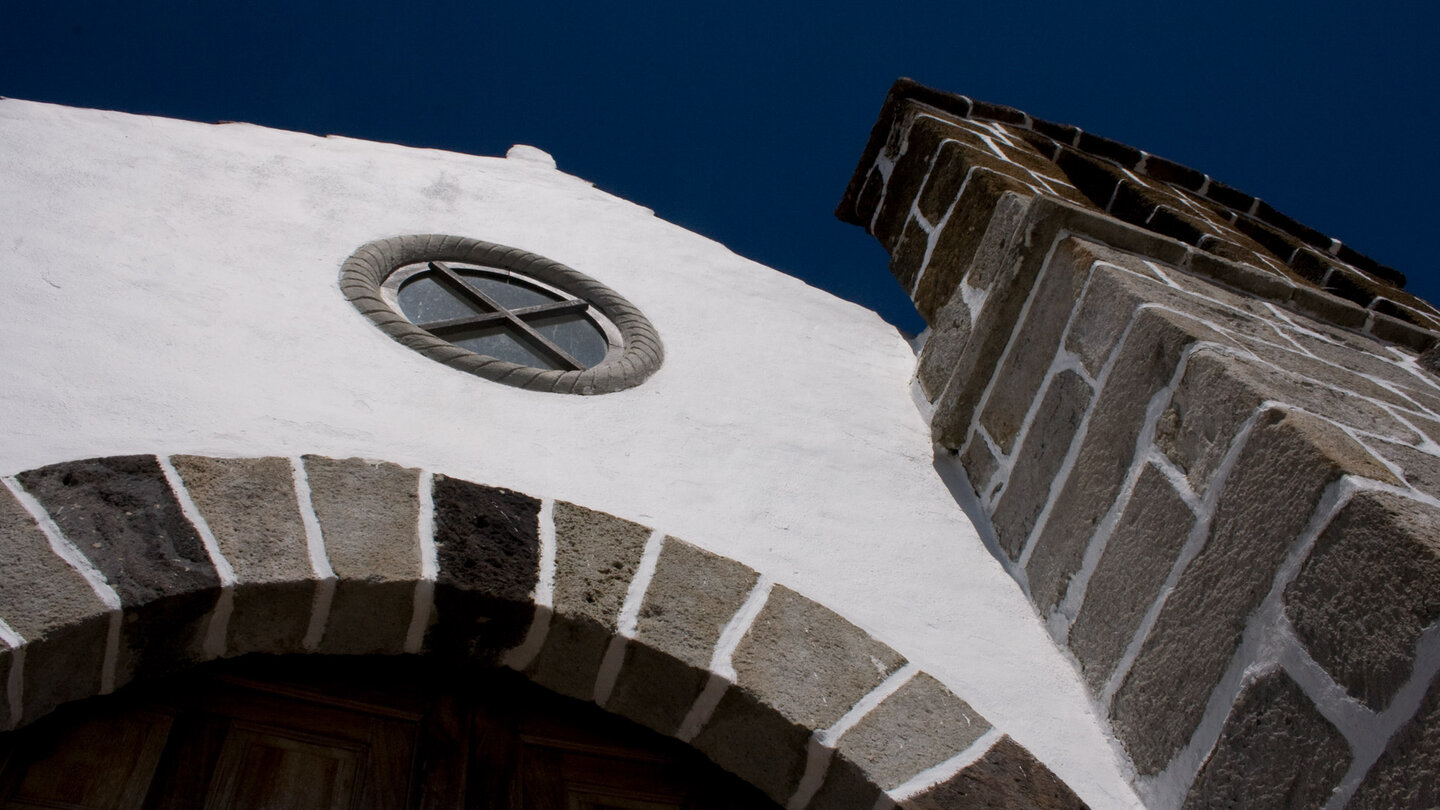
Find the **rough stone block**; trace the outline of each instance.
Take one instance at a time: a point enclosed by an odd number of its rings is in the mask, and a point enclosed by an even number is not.
[[[1433,679],[1417,713],[1391,737],[1383,753],[1367,772],[1347,807],[1351,810],[1392,810],[1396,808],[1434,807],[1440,794],[1440,769],[1435,766],[1440,760],[1440,677]]]
[[[899,154],[896,148],[887,149],[895,160],[885,187],[882,201],[872,223],[871,232],[888,251],[893,250],[930,171],[942,141],[948,138],[966,137],[956,126],[927,111],[922,112],[912,109],[906,111],[905,121],[897,122],[895,132],[903,142],[903,153]]]
[[[162,674],[182,664],[203,659],[202,641],[219,589],[219,578],[195,529],[185,517],[154,456],[121,456],[62,463],[20,473],[17,480],[41,503],[71,543],[80,549],[119,594],[125,613],[116,683]]]
[[[913,216],[905,224],[898,240],[891,252],[889,267],[891,273],[905,290],[911,290],[925,263],[930,234]]]
[[[1051,246],[1065,233],[1075,234],[1125,250],[1135,250],[1161,258],[1183,259],[1185,246],[1051,198],[1041,197],[1033,199],[1015,231],[1019,236],[1006,242],[1000,249],[987,252],[984,262],[976,261],[967,277],[967,282],[978,289],[990,290],[984,306],[974,317],[970,340],[948,369],[947,383],[937,388],[935,381],[945,376],[946,369],[926,370],[925,365],[938,361],[922,357],[921,373],[931,380],[926,390],[942,390],[932,422],[932,438],[945,447],[959,447],[963,442],[979,398],[992,377]]]
[[[1217,502],[1206,544],[1180,577],[1110,708],[1113,724],[1141,774],[1157,773],[1190,738],[1209,698],[1239,644],[1247,618],[1269,591],[1274,573],[1314,511],[1326,487],[1344,475],[1388,476],[1377,460],[1339,428],[1304,413],[1270,409],[1257,422]]]
[[[1044,614],[1059,604],[1098,524],[1115,502],[1136,453],[1136,439],[1143,427],[1149,401],[1167,386],[1186,347],[1199,340],[1222,341],[1216,332],[1185,316],[1159,309],[1141,309],[1123,345],[1109,378],[1092,407],[1088,428],[1076,461],[1057,497],[1027,565],[1032,598]]]
[[[1290,301],[1291,306],[1302,313],[1339,326],[1356,329],[1363,327],[1368,317],[1368,311],[1346,300],[1312,288],[1297,286],[1293,291]]]
[[[1023,747],[1007,736],[992,746],[985,755],[950,779],[901,804],[907,810],[949,810],[972,807],[990,810],[1080,810],[1087,807],[1070,788]]]
[[[823,781],[806,810],[872,810],[882,793],[858,766],[838,754],[833,756]]]
[[[523,494],[438,475],[433,482],[434,532],[438,569],[434,595],[435,615],[425,641],[428,650],[443,655],[455,655],[470,659],[491,660],[500,651],[520,644],[535,612],[531,597],[539,577],[538,523],[539,501]]]
[[[100,688],[110,613],[81,575],[51,551],[47,540],[21,505],[6,491],[0,490],[0,573],[0,619],[25,640],[26,648],[22,686],[23,717],[11,718],[11,723],[30,722],[62,703],[97,693]],[[0,672],[0,692],[8,682]],[[8,697],[0,702],[9,707]]]
[[[833,612],[783,586],[775,586],[765,606],[733,654],[738,687],[755,693],[788,719],[814,730],[831,726],[857,702],[903,664],[905,658]]]
[[[746,778],[780,802],[788,800],[803,773],[806,743],[811,733],[834,724],[858,701],[905,663],[904,658],[828,609],[784,587],[777,585],[731,659],[738,679],[721,700],[711,719],[693,741],[695,746],[720,765]]]
[[[921,672],[883,701],[840,738],[837,749],[840,754],[863,769],[870,780],[887,790],[895,788],[922,771],[948,760],[962,752],[989,730],[991,726],[982,716],[933,677]]]
[[[1348,742],[1323,717],[1295,683],[1284,672],[1276,671],[1260,677],[1244,691],[1231,711],[1219,739],[1182,805],[1188,810],[1222,807],[1243,807],[1258,810],[1324,807],[1351,760]]]
[[[320,524],[330,564],[339,579],[319,651],[329,654],[378,654],[402,652],[413,612],[415,584],[421,575],[418,523],[418,470],[358,459],[337,460],[318,456],[305,456],[303,460],[309,483],[313,508]]]
[[[1401,474],[1405,481],[1417,490],[1433,497],[1440,498],[1440,456],[1430,454],[1411,446],[1385,441],[1368,436],[1365,440],[1368,447],[1400,469]]]
[[[991,488],[992,479],[998,468],[998,462],[985,440],[977,434],[972,436],[961,455],[961,462],[976,494],[983,501],[987,496]]]
[[[778,803],[783,804],[792,796],[803,774],[807,755],[807,746],[812,730],[802,724],[790,721],[762,701],[759,695],[733,687],[725,693],[709,721],[692,744],[719,766],[739,776],[765,793]]]
[[[1147,465],[1138,479],[1133,494],[1118,521],[1086,589],[1085,599],[1069,634],[1069,646],[1081,664],[1082,674],[1094,693],[1100,693],[1126,649],[1147,610],[1157,598],[1195,522],[1195,516],[1164,474],[1152,465]]]
[[[180,455],[171,459],[185,486],[215,538],[221,552],[234,571],[239,585],[228,627],[227,652],[300,653],[314,598],[315,587],[290,464],[285,458],[231,459]]]
[[[912,297],[921,315],[930,323],[954,294],[962,280],[974,284],[977,279],[970,277],[969,271],[979,251],[986,243],[987,232],[994,227],[1004,231],[1012,229],[1021,209],[1014,205],[1002,207],[998,204],[1004,195],[1030,196],[1034,193],[1030,188],[1006,175],[981,167],[975,167],[967,172],[954,210],[937,235],[927,266],[917,285],[907,284],[906,289],[914,289]]]
[[[1044,395],[1030,430],[1024,441],[992,519],[1001,546],[1012,560],[1018,559],[1040,513],[1052,495],[1052,484],[1071,445],[1091,400],[1092,392],[1088,384],[1076,373],[1066,369],[1054,377]]]
[[[972,336],[985,341],[986,335],[972,335],[974,315],[971,310],[972,304],[961,288],[962,280],[956,279],[949,290],[942,289],[945,282],[933,279],[921,285],[916,297],[933,293],[938,311],[929,318],[930,334],[920,355],[917,377],[930,402],[937,401],[950,381],[955,368],[961,364]],[[999,198],[983,232],[970,269],[958,268],[966,273],[963,284],[987,292],[998,274],[994,257],[1013,252],[1019,237],[1016,230],[1023,222],[1031,198],[1008,192]],[[933,268],[942,275],[955,271],[950,262],[940,262]],[[943,231],[938,239],[950,239]],[[956,381],[963,385],[966,379]]]
[[[577,698],[592,700],[599,667],[611,639],[617,632],[619,614],[651,530],[643,526],[610,515],[563,502],[556,502],[554,512],[556,535],[555,615],[543,647],[528,671],[532,679],[553,690]]]
[[[1356,371],[1367,371],[1368,363],[1353,369],[1342,368],[1303,354],[1267,343],[1241,338],[1241,342],[1261,360],[1315,383],[1414,411],[1416,405],[1404,396],[1361,375]],[[1377,360],[1376,364],[1384,363]]]
[[[1282,401],[1363,429],[1401,437],[1416,437],[1413,432],[1380,407],[1348,395],[1345,391],[1319,386],[1249,359],[1203,348],[1191,355],[1185,372],[1157,426],[1155,444],[1185,474],[1196,494],[1205,495],[1217,470],[1242,424],[1265,402]]]
[[[1095,264],[1115,253],[1089,242],[1069,237],[1057,245],[1037,284],[1025,321],[1020,325],[1007,349],[1007,356],[996,372],[997,380],[982,411],[980,420],[1003,453],[1010,454],[1021,426],[1034,401],[1060,347],[1066,325]]]
[[[1286,609],[1296,632],[1314,658],[1354,696],[1376,711],[1386,709],[1396,690],[1409,678],[1421,632],[1440,618],[1440,509],[1395,495],[1379,492],[1358,492],[1322,532],[1297,578],[1285,589]]]
[[[607,708],[669,735],[676,730],[708,678],[708,667],[721,632],[746,599],[759,574],[734,561],[710,553],[675,538],[666,538],[638,617],[635,642],[629,645],[621,672]]]

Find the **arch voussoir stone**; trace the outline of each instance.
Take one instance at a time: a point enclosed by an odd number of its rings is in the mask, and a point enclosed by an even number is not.
[[[14,475],[0,498],[0,715],[6,729],[34,721],[57,705],[214,658],[252,653],[393,654],[411,652],[512,666],[552,690],[585,700],[688,743],[783,804],[796,808],[1021,806],[1016,797],[1034,796],[1045,809],[1083,806],[1053,774],[938,681],[908,664],[903,656],[827,608],[737,562],[625,519],[583,507],[379,461],[322,457],[237,459],[181,455],[113,457],[61,463]]]

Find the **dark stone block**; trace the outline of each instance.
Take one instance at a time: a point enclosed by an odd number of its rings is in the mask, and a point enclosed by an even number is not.
[[[1155,232],[1192,245],[1197,245],[1202,237],[1209,234],[1211,230],[1202,220],[1179,212],[1167,206],[1158,206],[1149,217],[1147,227]]]
[[[1344,475],[1388,476],[1378,461],[1340,429],[1305,413],[1272,409],[1261,415],[1219,497],[1205,546],[1182,574],[1112,704],[1111,715],[1116,733],[1124,740],[1139,773],[1158,773],[1190,738],[1210,696],[1238,646],[1249,615],[1267,595],[1276,570],[1313,513],[1326,487]]]
[[[1203,173],[1166,159],[1151,154],[1146,161],[1144,167],[1146,175],[1154,179],[1180,187],[1190,191],[1198,192],[1204,184],[1205,180]]]
[[[1280,230],[1293,236],[1310,245],[1327,250],[1332,242],[1331,238],[1320,232],[1302,224],[1274,208],[1262,200],[1257,206],[1255,216],[1262,221]]]
[[[1379,263],[1368,256],[1355,250],[1347,245],[1342,244],[1335,255],[1339,260],[1359,268],[1398,288],[1405,288],[1407,281],[1406,276],[1399,271]]]
[[[590,701],[594,699],[595,687],[600,666],[615,632],[613,628],[584,615],[556,615],[551,619],[544,645],[526,671],[530,679],[551,690],[579,700]]]
[[[1139,164],[1143,156],[1142,152],[1134,147],[1087,132],[1081,132],[1078,148],[1083,151],[1092,155],[1114,161],[1120,165],[1132,169]]]
[[[1290,302],[1291,306],[1303,313],[1342,327],[1358,329],[1363,327],[1368,317],[1368,311],[1350,302],[1320,291],[1304,287],[1295,287]]]
[[[534,614],[530,598],[538,579],[538,500],[523,494],[436,475],[433,486],[435,541],[439,566],[435,594],[435,624],[430,627],[425,646],[433,651],[485,659],[520,642]]]
[[[202,644],[209,617],[219,593],[219,578],[197,533],[182,512],[154,456],[123,456],[62,463],[21,473],[17,478],[42,504],[68,539],[86,555],[121,597],[125,612],[116,684],[167,673],[203,658]]]
[[[104,574],[128,608],[167,596],[219,589],[219,578],[195,529],[184,516],[154,456],[120,456],[62,463],[20,473],[17,480],[42,504],[68,539]]]
[[[1384,710],[1411,672],[1421,632],[1440,618],[1440,510],[1400,496],[1378,492],[1358,492],[1323,531],[1298,576],[1285,590],[1286,609],[1297,634],[1317,661],[1352,695],[1377,712]],[[1433,476],[1440,467],[1432,457],[1426,473]]]
[[[1079,133],[1079,129],[1071,125],[1059,124],[1036,118],[1032,123],[1032,127],[1035,131],[1043,134],[1063,144],[1072,144]]]
[[[996,743],[985,755],[953,777],[906,802],[906,807],[916,810],[952,810],[956,808],[985,808],[989,810],[1082,810],[1086,806],[1070,788],[1023,747],[1007,736]]]
[[[911,217],[905,224],[898,240],[890,254],[889,270],[904,290],[908,291],[912,289],[925,261],[930,236],[917,219]]]
[[[1226,184],[1212,180],[1205,193],[1206,197],[1225,206],[1230,209],[1240,212],[1247,212],[1254,203],[1254,197],[1244,193]]]
[[[1006,106],[985,102],[972,100],[970,109],[969,117],[989,120],[1003,123],[1023,126],[1029,122],[1029,116],[1017,109]]]
[[[1241,215],[1233,223],[1235,228],[1261,245],[1275,257],[1286,263],[1301,245],[1300,241],[1294,237],[1277,230],[1248,216]]]
[[[1106,210],[1116,192],[1121,178],[1110,168],[1074,149],[1062,149],[1056,160],[1057,164],[1073,185],[1077,188],[1099,209]]]
[[[977,260],[985,259],[981,252],[1009,239],[1025,209],[1023,198],[1033,195],[1033,191],[1018,181],[981,167],[970,172],[962,194],[955,208],[936,237],[928,265],[912,296],[921,315],[933,326],[939,322],[941,309],[954,299],[962,282],[974,287],[984,283],[979,274],[971,272]]]
[[[1247,688],[1231,711],[1217,743],[1182,805],[1187,810],[1226,807],[1285,810],[1324,807],[1351,760],[1348,742],[1321,715],[1296,684],[1280,670],[1263,676]]]

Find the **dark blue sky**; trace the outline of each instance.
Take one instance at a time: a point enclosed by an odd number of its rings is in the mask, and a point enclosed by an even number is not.
[[[909,330],[920,323],[886,271],[886,255],[868,236],[832,216],[890,83],[899,75],[1103,134],[1208,172],[1409,275],[1413,292],[1440,301],[1440,283],[1426,238],[1439,214],[1440,171],[1432,157],[1440,60],[1440,7],[1424,2],[991,3],[593,3],[555,4],[417,3],[409,8],[369,2],[217,3],[77,3],[55,0],[0,5],[0,95],[206,121],[228,120],[498,156],[516,142],[552,151],[561,167],[746,255],[869,306]]]

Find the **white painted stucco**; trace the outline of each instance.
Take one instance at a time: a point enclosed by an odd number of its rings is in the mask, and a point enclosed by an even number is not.
[[[312,453],[379,458],[580,504],[642,522],[741,561],[836,610],[935,675],[1044,761],[1094,808],[1139,807],[1071,664],[1058,652],[1018,588],[986,550],[933,466],[928,431],[910,396],[914,352],[878,315],[739,256],[555,169],[526,149],[509,161],[276,131],[247,125],[209,125],[0,100],[0,406],[0,476],[68,459],[131,453],[190,453],[243,456]],[[649,316],[666,344],[666,363],[645,385],[601,398],[513,390],[451,369],[396,344],[351,307],[338,290],[339,265],[358,245],[382,237],[433,231],[513,245],[565,263],[619,290]]]

